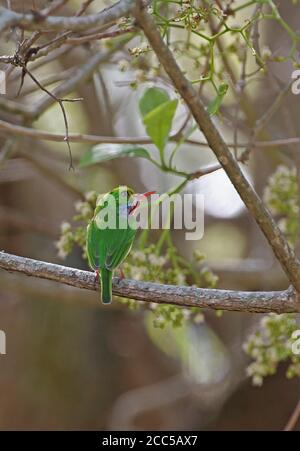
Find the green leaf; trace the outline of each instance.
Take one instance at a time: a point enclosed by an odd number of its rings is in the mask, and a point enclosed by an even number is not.
[[[160,152],[163,152],[166,143],[170,132],[178,101],[176,100],[172,100],[164,103],[157,107],[151,111],[145,116],[143,121],[148,135],[152,140],[155,145],[156,145]]]
[[[178,102],[176,99],[170,100],[166,91],[158,88],[149,88],[144,94],[141,99],[139,104],[140,110],[147,133],[162,154],[168,138],[177,106]]]
[[[212,100],[209,104],[207,108],[207,110],[210,115],[214,115],[217,114],[222,103],[223,99],[226,94],[228,89],[228,85],[224,83],[222,83],[219,88],[218,93],[215,99]]]
[[[82,157],[80,161],[80,167],[85,167],[96,164],[106,161],[122,157],[139,157],[143,158],[150,159],[150,155],[148,151],[141,147],[129,144],[100,144],[93,147],[86,152]]]
[[[164,90],[160,88],[154,88],[154,87],[146,90],[141,98],[139,103],[139,107],[142,117],[146,116],[149,112],[153,110],[160,105],[170,100],[168,93]]]

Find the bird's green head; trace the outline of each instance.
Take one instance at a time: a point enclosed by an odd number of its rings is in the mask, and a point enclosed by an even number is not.
[[[132,196],[134,196],[134,190],[129,187],[125,185],[121,186],[119,186],[113,189],[109,194],[114,196],[117,202],[120,203],[121,203],[123,199],[127,199],[127,203],[129,201]]]
[[[114,196],[118,204],[122,204],[127,203],[125,204],[132,205],[137,203],[141,203],[141,202],[155,193],[155,191],[151,191],[141,194],[135,193],[133,189],[125,185],[123,186],[119,186],[113,189],[109,194]]]
[[[156,192],[153,191],[144,193],[145,194],[139,194],[135,193],[132,189],[125,185],[123,186],[119,186],[114,189],[103,196],[99,196],[95,213],[97,214],[102,208],[106,207],[109,203],[109,198],[113,196],[114,200],[113,204],[117,209],[122,216],[128,216],[132,214],[137,211],[137,207],[144,203],[146,199]]]
[[[134,191],[130,188],[124,185],[125,186],[119,186],[110,191],[103,195],[103,194],[98,196],[97,203],[97,208],[105,206],[108,200],[111,196],[113,197],[116,205],[125,204],[126,204],[132,199],[134,195]]]

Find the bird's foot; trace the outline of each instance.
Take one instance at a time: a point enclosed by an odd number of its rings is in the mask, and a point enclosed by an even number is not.
[[[99,269],[96,269],[95,272],[95,283],[98,282],[99,282]]]
[[[120,268],[120,277],[121,279],[125,279],[125,274],[122,268]]]

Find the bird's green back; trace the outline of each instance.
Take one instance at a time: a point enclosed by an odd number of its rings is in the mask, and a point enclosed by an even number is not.
[[[90,266],[94,269],[104,268],[112,270],[121,264],[128,254],[130,250],[136,234],[136,229],[129,226],[125,228],[120,228],[119,208],[123,193],[125,193],[125,202],[129,201],[134,193],[132,190],[126,187],[118,187],[103,197],[97,206],[93,217],[87,228],[87,254]],[[107,208],[108,195],[114,196],[116,205],[108,208],[116,208],[115,214],[116,220],[115,228],[104,228],[103,208]]]

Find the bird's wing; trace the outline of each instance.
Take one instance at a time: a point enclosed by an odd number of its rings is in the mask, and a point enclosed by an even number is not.
[[[86,250],[88,259],[90,266],[94,269],[98,269],[105,266],[106,246],[106,241],[103,236],[105,231],[98,228],[94,219],[89,224],[87,228]]]
[[[136,230],[130,229],[121,229],[119,230],[112,230],[110,240],[107,244],[107,251],[105,263],[106,268],[111,270],[119,266],[122,262],[127,256],[131,249],[136,232]]]
[[[131,248],[136,232],[136,230],[130,228],[124,229],[102,229],[98,228],[96,221],[92,220],[87,228],[87,241],[86,250],[90,266],[94,269],[105,268],[111,270],[117,267],[127,256]]]

